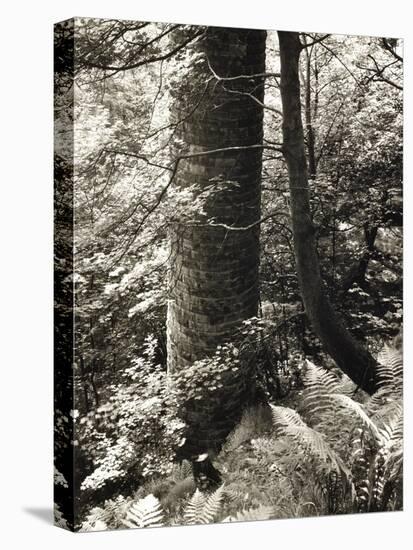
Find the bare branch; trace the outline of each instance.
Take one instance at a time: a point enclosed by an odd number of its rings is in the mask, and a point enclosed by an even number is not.
[[[269,78],[271,77],[276,78],[280,77],[280,73],[267,72],[248,75],[238,75],[231,77],[223,77],[218,75],[213,69],[207,56],[205,56],[206,58],[209,69],[217,81],[234,81],[242,79],[252,80],[258,78]]]
[[[326,39],[332,35],[330,34],[326,34],[316,39],[313,39],[311,42],[307,43],[301,44],[301,49],[306,49],[313,46],[314,45],[322,42]],[[302,33],[305,38],[307,36],[311,38],[313,37],[311,35],[306,33]]]
[[[177,172],[181,160],[198,157],[202,157],[225,152],[238,151],[243,151],[251,149],[260,149],[262,150],[267,149],[282,152],[280,148],[278,148],[261,144],[255,144],[251,145],[227,147],[197,152],[199,153],[190,153],[178,156],[175,159],[168,169],[171,171],[171,175],[168,181],[159,194],[152,206],[148,209],[133,233],[129,239],[125,248],[118,260],[119,261],[124,257],[130,247],[136,239],[141,229],[148,219],[155,211],[159,206],[166,195],[168,190],[172,184]]]
[[[127,151],[118,150],[114,149],[109,149],[105,148],[107,149],[103,149],[103,152],[111,153],[117,155],[121,155],[130,157],[138,159],[143,161],[150,166],[156,167],[162,169],[172,171],[172,168],[169,166],[159,164],[151,161],[144,155]]]
[[[402,57],[395,51],[394,47],[392,47],[387,38],[382,38],[381,42],[384,49],[385,49],[398,61],[402,63],[403,63],[403,57]]]
[[[373,73],[371,77],[366,81],[385,82],[391,86],[402,91],[403,87],[394,81],[389,78],[384,76],[384,71],[399,62],[397,59],[386,65],[380,67],[377,61],[371,53],[367,57],[373,61],[374,67],[365,67],[360,65],[358,67]]]
[[[251,93],[242,91],[228,89],[228,88],[224,87],[224,88],[227,93],[249,97],[251,99],[261,107],[266,110],[276,113],[278,116],[282,117],[282,112],[279,110],[266,104],[261,101]]]
[[[229,231],[247,231],[251,229],[276,216],[281,216],[290,217],[285,212],[279,210],[273,212],[246,226],[238,226],[228,225],[224,223],[219,223],[212,221],[206,224],[195,224],[197,225],[201,225],[213,227],[220,227],[224,228]]]
[[[119,72],[134,69],[144,65],[166,60],[172,57],[182,49],[199,37],[205,33],[200,31],[191,36],[171,50],[164,54],[147,58],[133,63],[129,63],[119,66],[108,64],[104,64],[91,61],[84,61],[83,64],[89,67],[106,71],[111,71],[110,75],[106,75],[102,78],[108,78],[115,75]]]

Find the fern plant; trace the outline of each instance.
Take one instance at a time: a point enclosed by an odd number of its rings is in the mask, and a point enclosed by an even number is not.
[[[400,351],[387,349],[381,354],[377,372],[379,383],[377,393],[370,398],[362,394],[358,395],[355,386],[344,376],[341,380],[331,372],[320,368],[308,361],[304,379],[305,391],[300,413],[285,407],[272,407],[273,419],[277,438],[286,438],[291,444],[283,460],[285,466],[288,456],[290,469],[297,477],[311,472],[316,480],[316,499],[324,499],[327,514],[348,511],[339,501],[349,497],[353,511],[374,511],[401,508],[402,495],[402,466],[403,462],[402,445],[403,440],[402,389],[402,360]]]
[[[376,429],[375,437],[371,438],[361,429],[354,441],[353,462],[353,468],[358,474],[355,478],[358,499],[357,503],[359,511],[382,511],[402,508],[403,490],[402,484],[403,470],[403,409],[402,405],[403,383],[403,367],[402,350],[386,347],[379,356],[379,364],[377,370],[379,390],[365,402],[365,409]]]
[[[221,485],[219,488],[210,494],[201,493],[198,488],[189,501],[184,512],[184,522],[190,525],[199,524],[207,524],[215,521],[221,509],[223,495],[224,485]]]
[[[165,525],[199,524],[259,520],[274,518],[372,511],[397,510],[402,509],[403,437],[402,377],[402,360],[400,351],[387,348],[380,354],[377,372],[378,390],[371,398],[358,389],[347,377],[307,362],[303,378],[304,389],[297,409],[272,405],[264,409],[248,409],[239,424],[230,435],[217,460],[226,483],[213,492],[196,491],[190,463],[186,461],[174,466],[168,477],[162,476],[149,480],[131,497],[107,501],[101,508],[93,508],[81,526],[81,530],[98,530],[123,526],[144,528]]]
[[[358,497],[357,502],[359,511],[383,511],[389,509],[401,509],[402,505],[403,442],[403,412],[400,404],[392,406],[393,410],[392,415],[384,420],[380,417],[380,426],[377,439],[368,438],[361,428],[354,441],[353,462],[353,469],[355,473],[355,483]]]
[[[181,514],[173,520],[166,518],[166,513],[160,501],[152,494],[133,502],[127,507],[122,524],[131,528],[137,528],[158,527],[169,524],[189,525],[206,524],[223,521],[224,522],[259,520],[268,519],[274,514],[272,508],[268,506],[261,506],[237,511],[234,515],[224,517],[224,502],[225,490],[223,484],[217,489],[210,493],[204,493],[197,489],[185,503]],[[99,529],[104,524],[103,519],[109,519],[101,509],[99,515],[95,510],[93,518],[89,517],[88,529],[86,525],[84,530],[93,530],[95,524]],[[111,527],[110,520],[105,524],[105,528]]]
[[[124,516],[129,505],[129,502],[121,495],[114,499],[105,500],[103,507],[95,507],[91,509],[86,517],[80,525],[80,531],[84,532],[105,530],[109,528],[114,529],[122,527]]]
[[[272,506],[261,505],[256,508],[251,508],[237,512],[234,516],[229,516],[222,521],[224,522],[235,522],[254,521],[258,521],[271,519],[274,512]]]
[[[211,494],[203,494],[197,489],[187,502],[182,516],[179,520],[179,524],[188,524],[190,525],[211,523],[217,520],[219,513],[221,512],[224,486],[223,485]],[[165,514],[160,501],[152,493],[130,504],[126,512],[126,517],[122,520],[122,524],[130,528],[136,528],[159,527],[165,525]]]
[[[280,407],[272,406],[273,419],[278,435],[285,436],[290,438],[307,453],[311,456],[319,458],[329,469],[331,468],[339,472],[348,473],[348,470],[338,455],[328,444],[323,434],[311,428],[305,423],[297,412],[286,407]]]
[[[134,503],[130,506],[127,512],[126,517],[123,521],[124,525],[131,528],[136,528],[159,527],[164,525],[163,512],[160,502],[156,497],[150,494]]]

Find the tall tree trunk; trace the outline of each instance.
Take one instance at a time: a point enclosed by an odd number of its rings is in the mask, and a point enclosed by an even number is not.
[[[204,37],[196,44],[196,52],[201,54],[197,63],[193,64],[177,91],[178,98],[173,113],[178,124],[176,134],[178,144],[175,148],[177,156],[194,155],[180,160],[174,183],[180,190],[197,183],[201,190],[213,184],[218,187],[204,204],[204,214],[196,214],[194,223],[176,223],[171,232],[171,261],[167,326],[168,342],[168,373],[176,373],[191,366],[194,362],[214,354],[218,345],[228,342],[245,319],[257,315],[259,292],[258,275],[259,263],[260,182],[262,162],[263,110],[262,105],[264,90],[262,77],[248,78],[244,76],[263,73],[265,69],[265,45],[266,33],[262,31],[219,28],[207,28]],[[188,414],[190,424],[186,447],[188,454],[200,453],[210,449],[218,449],[240,416],[244,403],[253,389],[247,373],[241,370],[230,385],[226,387],[215,405],[198,401]],[[216,149],[229,150],[203,154]],[[197,89],[187,96],[191,86]]]
[[[312,47],[309,52],[306,48],[305,76],[304,80],[305,90],[305,121],[307,142],[308,160],[309,178],[313,180],[316,176],[317,165],[316,165],[315,142],[315,134],[312,119],[311,74],[311,59]]]
[[[304,145],[304,135],[302,122],[299,75],[299,58],[302,47],[298,33],[288,32],[279,32],[281,67],[281,94],[283,110],[283,150],[288,169],[290,186],[290,199],[297,273],[302,297],[307,315],[316,333],[327,351],[341,369],[359,386],[370,394],[376,390],[375,361],[371,354],[358,343],[344,326],[331,305],[321,277],[318,257],[316,248],[315,229],[311,216],[307,164]]]

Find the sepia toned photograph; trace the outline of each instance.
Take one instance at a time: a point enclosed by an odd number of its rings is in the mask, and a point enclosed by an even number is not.
[[[80,532],[402,511],[403,503],[403,42],[400,38],[191,25],[110,19],[75,18],[54,25],[54,401],[55,525]]]

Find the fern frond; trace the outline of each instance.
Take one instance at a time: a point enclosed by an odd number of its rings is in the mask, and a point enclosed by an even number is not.
[[[201,517],[203,508],[205,504],[206,496],[197,488],[195,492],[192,496],[188,503],[184,512],[184,518],[186,523],[190,525],[194,525],[200,523],[199,518]]]
[[[367,414],[364,409],[362,405],[355,401],[350,397],[346,395],[341,394],[331,395],[331,400],[344,408],[349,411],[352,415],[356,416],[359,420],[372,434],[376,439],[380,437],[378,429],[375,423]]]
[[[378,389],[368,400],[365,404],[366,409],[372,417],[381,411],[383,407],[391,398],[392,389],[385,386]]]
[[[209,495],[206,495],[197,489],[189,501],[184,513],[184,520],[190,525],[211,523],[215,521],[218,514],[221,509],[224,485],[222,485],[215,491]]]
[[[159,527],[163,525],[163,512],[159,500],[154,495],[150,494],[147,496],[132,504],[128,510],[126,516],[122,523],[128,527],[133,528]]]
[[[402,479],[403,463],[403,450],[402,446],[391,453],[385,464],[388,474],[387,472],[388,483],[394,483],[398,479]]]
[[[383,351],[379,354],[378,361],[379,363],[377,367],[378,384],[379,388],[384,386],[387,387],[392,387],[393,391],[400,393],[402,389],[403,375],[403,360],[402,351],[398,349],[389,347],[385,347]]]
[[[354,396],[355,392],[358,388],[357,386],[347,375],[343,374],[338,384],[338,393],[349,396],[350,397]],[[362,390],[357,390],[360,391]]]
[[[280,435],[285,435],[291,438],[298,444],[305,448],[311,454],[326,463],[330,463],[333,469],[346,475],[349,476],[349,471],[339,457],[328,444],[321,433],[311,428],[303,421],[298,413],[292,409],[285,407],[279,407],[271,405],[274,424]]]
[[[306,359],[306,371],[303,380],[305,388],[304,403],[304,410],[313,417],[318,417],[331,408],[331,403],[328,396],[339,392],[339,383],[337,377],[330,372],[315,365],[310,361]]]
[[[209,495],[205,503],[205,506],[202,515],[202,523],[211,523],[215,521],[221,509],[223,493],[224,489],[224,485],[221,485],[219,488]]]
[[[306,362],[306,371],[304,375],[304,383],[306,387],[310,389],[314,388],[317,390],[322,390],[326,393],[333,393],[337,392],[339,384],[337,377],[334,374],[327,370],[319,367],[315,365],[307,359]]]
[[[382,446],[388,449],[402,442],[403,438],[403,411],[400,405],[388,422],[381,427],[380,432]]]
[[[245,497],[246,496],[244,491],[239,489],[230,488],[226,488],[225,493],[226,501],[230,503],[234,503],[242,501]]]
[[[243,510],[238,512],[233,516],[229,516],[224,519],[223,522],[234,522],[255,521],[268,520],[274,515],[274,511],[272,506],[261,505],[256,508],[251,508],[247,510]]]
[[[376,411],[371,416],[372,420],[374,421],[377,426],[383,426],[391,421],[395,418],[401,418],[403,414],[403,407],[400,399],[392,397],[386,397],[381,403],[381,407],[376,409]],[[367,408],[371,409],[370,408],[371,403],[369,403]]]

